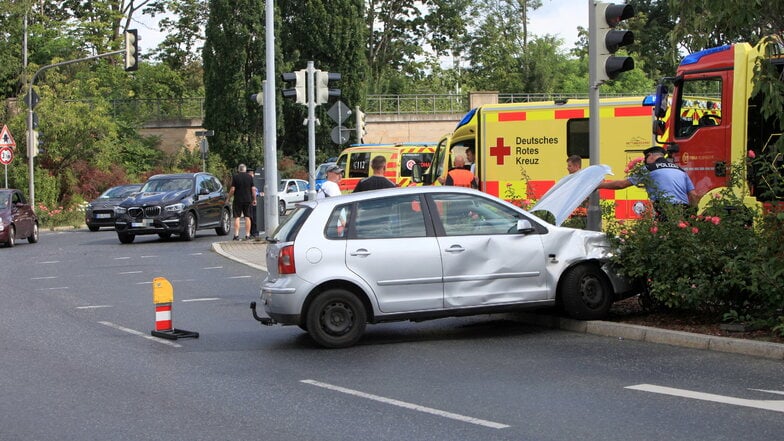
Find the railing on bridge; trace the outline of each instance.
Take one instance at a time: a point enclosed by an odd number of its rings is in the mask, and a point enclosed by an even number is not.
[[[464,113],[470,109],[469,94],[405,94],[403,95],[368,95],[366,108],[362,109],[368,115],[374,114],[381,115]],[[115,115],[124,115],[144,121],[204,118],[204,97],[199,97],[175,99],[134,99],[112,100],[113,111]],[[569,93],[499,93],[498,98],[498,103],[515,103],[539,101],[547,101],[571,99],[587,99],[589,94]],[[602,97],[629,96],[628,94],[602,94]]]

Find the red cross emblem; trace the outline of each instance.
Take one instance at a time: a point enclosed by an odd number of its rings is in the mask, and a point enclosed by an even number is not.
[[[504,146],[504,138],[500,137],[497,139],[497,143],[495,147],[490,147],[490,155],[495,156],[497,161],[497,165],[504,165],[504,160],[505,156],[511,155],[511,150],[510,146]]]

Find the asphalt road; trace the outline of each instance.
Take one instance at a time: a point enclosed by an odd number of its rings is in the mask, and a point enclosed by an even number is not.
[[[263,273],[209,251],[212,241],[223,240],[210,231],[199,232],[193,242],[159,241],[156,236],[140,237],[132,245],[120,245],[113,231],[42,232],[40,243],[0,249],[3,268],[0,283],[0,440],[578,440],[779,440],[784,426],[784,365],[779,361],[540,328],[508,315],[371,325],[359,346],[341,350],[319,350],[298,327],[262,327],[250,317],[249,302],[256,299]],[[167,277],[174,289],[174,327],[199,332],[199,339],[163,340],[150,337],[155,318],[152,291],[152,278]]]

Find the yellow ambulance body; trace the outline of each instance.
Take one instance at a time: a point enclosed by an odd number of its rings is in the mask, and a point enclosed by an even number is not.
[[[462,154],[470,147],[475,147],[476,171],[480,190],[524,206],[538,199],[558,180],[567,175],[566,160],[571,155],[581,156],[583,168],[589,165],[589,100],[576,100],[484,105],[471,110],[460,122],[453,133],[442,138],[437,147],[433,166],[425,172],[424,183],[437,184],[444,179],[455,155]],[[609,179],[623,179],[625,169],[631,160],[642,156],[641,152],[653,144],[651,133],[652,121],[651,106],[643,103],[645,96],[600,99],[600,152],[599,163],[610,165],[615,175]],[[617,219],[637,218],[646,208],[648,200],[645,190],[634,186],[623,190],[601,192],[601,198],[614,200]]]
[[[420,185],[413,182],[411,178],[414,163],[419,163],[423,170],[431,166],[435,148],[435,143],[399,143],[395,144],[361,144],[353,145],[343,150],[338,157],[337,165],[345,170],[339,186],[343,193],[351,193],[360,180],[373,174],[370,164],[373,158],[380,155],[385,157],[387,164],[385,176],[399,187],[405,187],[413,185]]]

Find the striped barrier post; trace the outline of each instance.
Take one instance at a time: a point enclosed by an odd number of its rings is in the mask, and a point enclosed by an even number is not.
[[[153,302],[155,306],[155,330],[151,331],[151,335],[162,338],[174,340],[181,338],[198,338],[199,334],[195,332],[177,329],[173,327],[172,309],[173,301],[173,288],[170,282],[166,279],[162,277],[157,277],[153,279]]]

